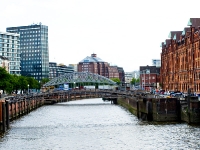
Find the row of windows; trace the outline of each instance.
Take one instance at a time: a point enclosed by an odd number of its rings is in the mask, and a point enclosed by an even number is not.
[[[29,30],[27,31],[22,31],[18,33],[20,34],[24,35],[23,34],[36,33],[40,33],[40,30],[37,30],[29,31],[31,29],[27,29]]]
[[[42,47],[40,46],[21,46],[20,49],[22,50],[29,49],[33,49],[37,48],[40,49]]]
[[[20,44],[20,46],[27,45],[38,45],[42,42],[38,41],[34,41],[36,42],[24,42]]]
[[[24,56],[29,57],[27,56],[31,57],[32,56],[33,57],[40,56],[42,55],[39,53],[28,53],[30,54],[25,53],[20,55],[23,57],[26,57]],[[38,58],[40,57],[36,57]]]
[[[23,61],[20,63],[25,65],[28,64],[41,64],[41,61]]]
[[[28,38],[31,37],[29,38],[34,37],[32,38],[36,37],[40,37],[42,35],[38,34],[36,35],[22,35],[21,34],[20,39],[23,38]]]
[[[154,79],[155,79],[154,75],[153,77],[147,77],[149,76],[145,77],[145,80]],[[144,80],[144,77],[142,77],[142,80]]]
[[[6,39],[4,38],[11,39],[17,40],[19,37],[20,36],[14,36],[2,34],[0,34],[0,38],[3,38]]]
[[[15,57],[19,57],[21,56],[15,53],[6,53],[2,52],[1,55],[4,56],[10,56]]]
[[[5,44],[10,43],[10,44],[17,43],[15,44],[19,43],[19,40],[15,40],[3,39],[0,38],[0,43],[7,43]]]
[[[20,70],[20,66],[14,66],[10,65],[10,69],[13,70]]]
[[[13,53],[11,52],[15,53],[19,53],[19,49],[6,49],[2,48],[2,50],[0,47],[0,52],[4,52]]]

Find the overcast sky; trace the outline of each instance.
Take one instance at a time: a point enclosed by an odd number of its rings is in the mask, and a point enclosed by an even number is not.
[[[139,66],[152,65],[152,59],[160,59],[161,48],[160,47],[161,42],[168,38],[169,31],[182,31],[187,25],[189,18],[199,18],[199,12],[200,0],[149,0],[67,0],[0,0],[1,11],[0,16],[0,31],[6,32],[6,27],[25,26],[40,22],[44,25],[47,25],[49,30],[49,51],[50,61],[53,62],[68,64],[76,64],[87,56],[89,56],[93,53],[96,53],[98,57],[107,62],[124,68],[125,72],[139,70]]]

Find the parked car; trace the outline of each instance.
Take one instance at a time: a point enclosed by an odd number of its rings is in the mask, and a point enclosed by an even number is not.
[[[179,92],[180,93],[175,93],[171,95],[174,97],[183,97],[183,93]]]

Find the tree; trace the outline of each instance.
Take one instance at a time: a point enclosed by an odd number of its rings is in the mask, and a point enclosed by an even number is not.
[[[121,83],[119,78],[110,78],[111,80],[115,82],[119,85]]]
[[[133,85],[137,85],[135,84],[140,82],[139,78],[132,78],[131,83]]]
[[[11,83],[13,86],[13,90],[16,94],[18,91],[19,90],[20,90],[19,76],[14,74],[15,75],[11,75],[11,79],[12,77],[11,82]]]
[[[42,85],[48,82],[49,80],[50,82],[49,78],[43,78],[41,81],[41,83]]]
[[[21,91],[25,91],[23,90],[28,89],[28,80],[27,82],[26,77],[22,76],[19,76],[19,82]]]
[[[26,79],[29,85],[30,89],[37,89],[38,88],[38,84],[39,84],[37,80],[36,80],[32,77],[26,77]]]
[[[5,68],[0,67],[0,89],[4,91],[3,92],[4,94],[5,90],[9,90],[10,92],[10,88],[11,88],[9,83],[11,76],[5,69]],[[8,86],[10,87],[7,87]]]

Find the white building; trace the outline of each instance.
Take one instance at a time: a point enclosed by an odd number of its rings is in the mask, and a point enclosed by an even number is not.
[[[20,51],[19,36],[20,36],[19,34],[4,32],[0,32],[0,56],[8,58],[9,62],[9,73],[12,74],[16,74],[20,75],[21,74],[20,65]]]
[[[9,68],[9,62],[8,58],[1,56],[0,57],[0,67],[5,68],[8,73],[10,73]]]
[[[161,67],[161,60],[157,59],[152,59],[152,65],[157,67]]]

